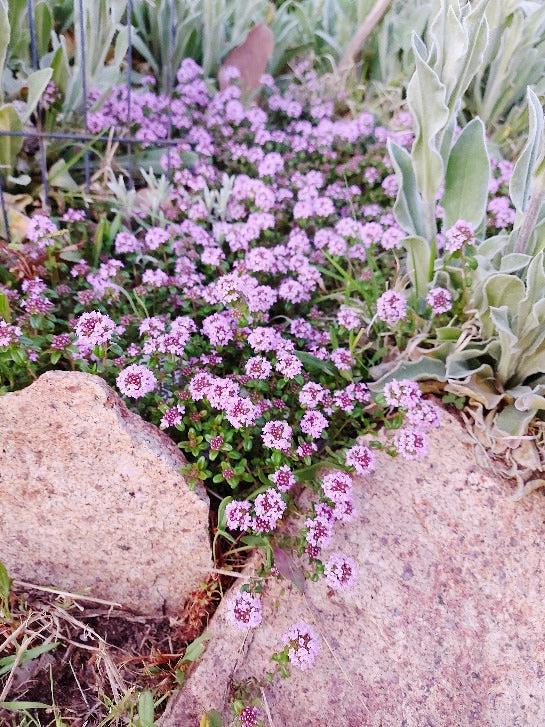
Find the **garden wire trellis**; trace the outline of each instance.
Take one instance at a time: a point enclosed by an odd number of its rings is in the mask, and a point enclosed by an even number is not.
[[[77,5],[80,42],[80,70],[82,91],[81,118],[83,125],[82,131],[59,132],[43,130],[41,122],[42,102],[38,102],[35,113],[36,124],[27,130],[10,130],[0,128],[0,137],[10,137],[36,140],[38,147],[38,160],[42,192],[42,201],[45,208],[49,209],[49,186],[46,151],[48,141],[70,141],[83,146],[93,142],[103,140],[126,145],[128,161],[126,172],[130,187],[134,188],[135,171],[134,164],[134,146],[166,148],[178,145],[180,140],[172,137],[172,108],[168,106],[168,130],[165,138],[152,141],[139,139],[129,134],[120,134],[112,133],[103,137],[91,134],[88,127],[88,92],[87,49],[84,15],[85,5],[96,0],[74,0],[74,10]],[[133,0],[127,0],[125,19],[127,31],[126,72],[125,78],[127,105],[127,125],[130,129],[132,109],[133,75]],[[34,70],[40,69],[36,36],[35,13],[35,0],[27,0],[27,14],[31,63]],[[12,241],[6,195],[6,171],[0,167],[0,206],[5,233],[8,244]],[[88,192],[91,182],[91,166],[89,149],[85,149],[83,157],[84,188]],[[174,0],[169,0],[171,22],[168,35],[169,53],[172,49],[176,31],[176,16],[173,10]],[[167,172],[170,177],[172,170],[171,155],[167,153]],[[172,90],[174,78],[169,78],[167,87]]]

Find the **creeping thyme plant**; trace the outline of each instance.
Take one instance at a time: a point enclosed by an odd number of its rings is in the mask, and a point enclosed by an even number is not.
[[[162,158],[165,174],[160,205],[135,194],[129,214],[114,200],[54,210],[36,209],[28,222],[24,240],[3,246],[4,267],[1,290],[0,363],[4,391],[21,388],[49,368],[97,373],[113,384],[133,409],[162,428],[175,440],[188,461],[182,472],[189,487],[206,486],[217,514],[213,546],[228,542],[231,549],[263,548],[263,576],[274,568],[274,547],[290,548],[307,560],[309,578],[325,577],[332,589],[350,586],[355,576],[355,564],[334,549],[333,530],[353,518],[353,475],[365,476],[374,468],[378,449],[410,459],[426,454],[426,432],[439,424],[438,411],[410,381],[392,383],[381,396],[372,396],[367,386],[369,366],[378,365],[391,342],[401,346],[411,333],[411,322],[398,324],[400,303],[394,290],[383,292],[399,267],[397,253],[403,235],[390,210],[397,188],[385,146],[389,136],[406,145],[413,140],[406,115],[394,120],[397,130],[389,133],[366,111],[352,117],[336,116],[335,101],[321,97],[318,80],[309,69],[300,69],[303,81],[280,91],[271,77],[263,77],[261,106],[243,106],[234,71],[231,84],[217,94],[210,91],[197,64],[186,58],[179,70],[172,100],[147,88],[133,94],[129,124],[124,86],[114,90],[100,111],[89,113],[89,124],[97,133],[112,123],[151,143],[172,123],[181,141]],[[245,628],[261,622],[259,578],[232,596],[231,620]],[[303,485],[313,494],[299,533],[284,533],[286,515],[297,508],[294,496]],[[426,316],[443,315],[451,301],[433,295]],[[296,634],[285,640],[291,655]]]

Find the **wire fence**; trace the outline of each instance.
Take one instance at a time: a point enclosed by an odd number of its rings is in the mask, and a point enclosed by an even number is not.
[[[18,131],[0,128],[0,143],[3,138],[20,138],[33,140],[37,143],[42,205],[47,211],[50,207],[50,196],[47,159],[47,141],[69,141],[84,148],[83,161],[83,187],[88,192],[91,182],[91,164],[89,143],[100,141],[100,137],[90,133],[88,125],[88,85],[87,46],[84,17],[84,4],[96,0],[74,0],[74,9],[77,3],[80,56],[79,60],[82,92],[81,115],[82,131],[44,131],[42,123],[42,103],[38,102],[34,115],[34,125],[26,130]],[[135,147],[169,148],[180,143],[179,139],[172,138],[172,111],[169,104],[168,113],[169,117],[167,136],[153,141],[137,139],[129,134],[121,134],[111,133],[102,137],[104,141],[115,142],[126,148],[128,161],[125,171],[130,187],[134,188],[135,177],[134,156]],[[125,19],[127,30],[126,73],[125,79],[127,103],[127,127],[130,127],[133,105],[133,29],[132,25],[133,11],[133,0],[127,0]],[[40,70],[36,33],[35,0],[27,0],[27,17],[30,42],[29,47],[31,61],[33,70]],[[0,164],[0,209],[7,242],[11,243],[12,239],[6,195],[7,174]],[[168,35],[169,55],[172,48],[176,32],[176,16],[173,10],[174,0],[169,0],[171,22]],[[167,174],[171,174],[171,157],[167,154]]]

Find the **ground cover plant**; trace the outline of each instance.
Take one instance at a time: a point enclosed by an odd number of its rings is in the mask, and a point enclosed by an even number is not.
[[[264,78],[262,106],[244,108],[235,79],[225,91],[210,94],[197,64],[186,59],[179,69],[172,124],[187,135],[162,163],[176,170],[160,201],[134,197],[128,210],[126,194],[91,209],[71,207],[49,215],[39,208],[30,219],[23,246],[5,248],[6,269],[2,292],[2,370],[7,388],[19,388],[50,367],[96,372],[111,382],[136,410],[171,434],[189,460],[183,474],[189,486],[204,483],[218,510],[214,544],[222,537],[242,551],[259,546],[264,550],[264,575],[269,575],[274,562],[272,534],[295,502],[291,494],[303,483],[315,492],[302,533],[281,544],[307,556],[309,577],[326,576],[333,587],[349,585],[355,567],[339,553],[330,557],[321,552],[331,541],[334,523],[351,522],[351,472],[362,476],[373,468],[376,447],[410,458],[426,454],[426,429],[439,424],[436,406],[424,400],[415,384],[393,385],[385,398],[372,396],[367,386],[368,370],[384,353],[372,341],[388,331],[390,313],[386,298],[376,307],[390,270],[396,270],[395,251],[402,236],[390,210],[395,189],[385,145],[389,134],[366,111],[353,118],[335,118],[335,99],[323,99],[316,74],[301,67],[302,80],[280,93],[271,77]],[[145,109],[163,107],[166,99],[144,89],[133,96],[134,134],[160,133],[161,114],[147,115]],[[233,607],[233,622],[244,625],[259,623],[259,586],[240,592]],[[124,90],[118,89],[88,122],[100,126],[115,117],[124,124]],[[410,143],[411,133],[404,129],[393,133],[400,142]],[[398,342],[405,340],[411,326],[396,330]],[[186,167],[187,153],[196,160]]]
[[[134,3],[135,67],[130,99],[123,78],[127,35],[125,2],[103,2],[98,9],[116,21],[102,25],[88,4],[84,21],[93,34],[85,123],[94,140],[82,149],[65,140],[51,145],[45,159],[72,154],[49,165],[50,196],[37,199],[39,146],[21,139],[0,145],[12,238],[0,241],[0,393],[23,388],[49,368],[90,372],[106,379],[134,410],[169,434],[187,457],[183,477],[189,487],[205,486],[212,504],[212,543],[218,571],[187,606],[183,628],[171,638],[165,623],[155,623],[144,670],[119,677],[106,657],[103,635],[94,633],[105,674],[101,706],[84,701],[76,716],[137,725],[153,724],[154,712],[204,647],[200,632],[246,554],[258,548],[262,557],[257,575],[226,595],[232,628],[256,628],[262,623],[261,594],[266,577],[293,577],[290,559],[298,557],[306,579],[325,578],[332,594],[350,586],[358,576],[354,561],[335,550],[335,530],[355,526],[351,492],[375,468],[377,450],[409,460],[427,455],[427,431],[440,425],[440,410],[414,382],[418,379],[461,409],[468,400],[490,412],[488,427],[511,437],[525,434],[544,408],[541,319],[542,289],[543,112],[537,95],[528,91],[529,134],[513,146],[522,151],[513,164],[489,141],[507,119],[523,118],[520,87],[500,98],[493,80],[498,71],[490,26],[525,30],[524,54],[533,59],[532,79],[538,72],[539,23],[531,34],[532,3],[516,4],[498,20],[487,1],[418,3],[418,24],[407,7],[393,6],[355,71],[377,81],[367,104],[354,86],[319,75],[329,48],[339,58],[354,21],[350,4],[323,16],[331,35],[316,25],[316,3],[278,4],[272,26],[283,39],[272,67],[290,73],[279,80],[266,73],[253,99],[242,98],[236,69],[227,70],[228,86],[219,92],[208,76],[248,27],[268,11],[264,3],[242,14],[233,3],[216,3],[203,20],[197,3],[160,3],[156,17],[144,3]],[[0,128],[54,128],[59,122],[77,125],[82,99],[77,64],[80,44],[69,7],[43,1],[38,38],[42,68],[35,69],[24,48],[10,44],[4,61],[17,82],[7,83]],[[24,599],[10,592],[8,574],[0,573],[6,656],[0,706],[15,711],[14,724],[41,724],[32,690],[19,689],[18,705],[8,706],[19,650],[26,663],[54,651],[47,627],[56,617],[59,644],[73,642],[75,601],[44,606],[30,642],[18,643],[17,630],[28,618]],[[271,679],[311,667],[321,644],[311,625],[297,622],[272,657]],[[240,694],[233,704],[234,725],[266,725],[266,716],[252,695]],[[140,152],[107,142],[112,131],[138,140]],[[10,24],[24,32],[25,7],[10,7]],[[172,11],[186,31],[164,43]],[[319,52],[286,65],[292,50],[303,45]],[[83,186],[83,155],[89,154],[93,179]],[[390,97],[384,88],[394,77],[406,90]],[[308,17],[303,39],[297,35],[293,17]],[[377,92],[396,101],[377,114]],[[220,24],[225,41],[213,49],[210,39]],[[285,526],[293,514],[302,525],[297,531]],[[485,109],[484,122],[472,117],[473,108]],[[157,142],[169,138],[176,142],[158,152]],[[364,18],[369,3],[361,3],[356,20]],[[131,166],[136,186],[121,173]],[[125,678],[134,685],[124,692],[120,685]],[[198,42],[195,28],[208,28]]]

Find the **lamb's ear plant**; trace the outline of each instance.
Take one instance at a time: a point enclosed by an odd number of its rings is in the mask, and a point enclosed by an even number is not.
[[[407,88],[407,102],[415,123],[415,139],[410,153],[393,141],[389,141],[389,150],[398,179],[399,189],[394,210],[398,222],[408,235],[405,242],[408,253],[408,270],[418,299],[425,296],[428,284],[434,279],[437,257],[437,202],[441,203],[445,212],[445,227],[463,218],[478,230],[485,216],[489,178],[489,163],[482,120],[474,118],[455,138],[456,122],[465,92],[481,63],[488,39],[488,30],[485,12],[489,0],[461,6],[458,0],[440,0],[427,34],[427,44],[413,33],[412,44],[415,62],[415,70]]]
[[[10,41],[13,35],[9,18],[9,8],[7,0],[0,0],[0,130],[11,132],[21,132],[35,110],[42,95],[52,76],[52,70],[49,66],[33,71],[29,68],[25,69],[28,74],[23,71],[22,78],[16,81],[11,77],[11,73],[5,67]],[[0,170],[5,176],[11,172],[17,155],[22,147],[23,141],[22,137],[9,137],[5,136],[0,139]],[[27,88],[27,99],[24,105],[16,105],[7,101],[8,95],[5,89],[10,89],[16,96],[23,86]]]
[[[490,2],[485,13],[491,30],[490,39],[482,63],[466,95],[466,107],[469,112],[480,116],[488,129],[500,140],[509,141],[513,134],[513,127],[522,116],[522,105],[527,85],[535,85],[539,96],[545,91],[545,5],[534,0],[503,0],[503,2]]]
[[[477,324],[479,331],[478,339],[457,328],[439,329],[432,347],[427,354],[409,363],[403,363],[381,380],[381,384],[392,378],[436,379],[446,382],[446,390],[458,395],[468,396],[486,409],[496,412],[493,422],[495,431],[513,437],[523,435],[536,415],[545,411],[545,227],[544,210],[545,188],[545,136],[543,111],[535,94],[528,88],[528,108],[530,123],[528,139],[515,165],[510,184],[510,193],[517,215],[513,232],[487,239],[476,248],[476,263],[467,310],[475,315],[472,324]]]

